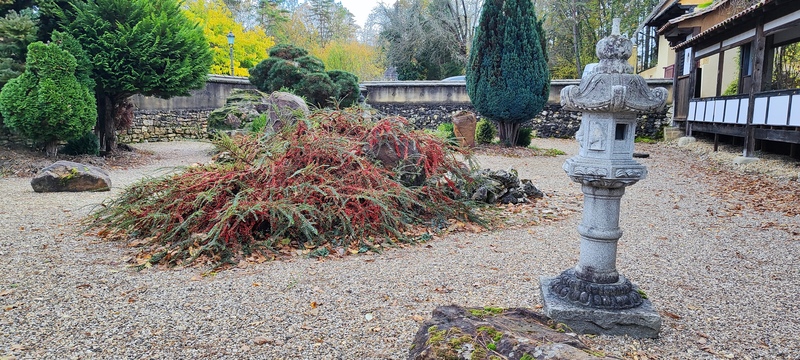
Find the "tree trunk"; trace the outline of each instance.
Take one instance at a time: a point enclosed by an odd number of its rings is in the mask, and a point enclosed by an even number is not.
[[[510,147],[516,146],[516,141],[518,136],[521,123],[503,122],[499,122],[498,126],[499,126],[498,133],[500,140],[501,144],[505,146]]]
[[[58,145],[58,141],[56,140],[50,140],[52,141],[48,141],[45,147],[46,152],[46,156],[50,158],[55,158],[57,157]]]
[[[574,21],[572,24],[572,34],[573,44],[575,52],[575,68],[577,69],[578,79],[582,78],[581,77],[581,64],[580,41],[580,31],[578,28],[578,6],[575,2],[575,0],[572,0],[572,15],[575,16]]]
[[[95,131],[100,141],[100,151],[104,153],[113,153],[116,149],[116,127],[115,120],[113,116],[113,100],[110,96],[103,94],[97,94],[98,118]]]

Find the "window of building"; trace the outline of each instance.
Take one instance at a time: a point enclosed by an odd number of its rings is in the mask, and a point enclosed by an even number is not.
[[[658,57],[658,37],[655,27],[643,27],[641,31],[637,33],[637,73],[654,67],[657,65]]]
[[[795,89],[800,88],[800,39],[795,39],[795,42],[788,43],[773,47],[771,53],[768,57],[771,61],[768,68],[772,70],[768,78],[769,83],[765,87],[766,90],[774,90]]]

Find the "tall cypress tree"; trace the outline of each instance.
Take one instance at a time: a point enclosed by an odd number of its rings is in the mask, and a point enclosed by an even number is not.
[[[468,61],[466,73],[468,95],[477,111],[483,116],[499,123],[499,135],[502,142],[507,145],[514,145],[521,124],[535,116],[545,105],[549,96],[550,76],[540,37],[539,31],[542,27],[538,24],[532,0],[486,0],[483,6],[479,25],[474,38]]]

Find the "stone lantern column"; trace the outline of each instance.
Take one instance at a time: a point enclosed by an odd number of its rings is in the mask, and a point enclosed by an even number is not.
[[[577,230],[580,236],[580,257],[577,265],[552,278],[542,277],[541,288],[545,315],[557,322],[569,326],[573,332],[618,335],[629,335],[635,337],[657,337],[660,329],[661,319],[648,300],[642,298],[637,287],[616,270],[617,243],[622,234],[619,224],[620,200],[627,187],[646,177],[647,168],[632,159],[638,112],[651,112],[661,109],[666,102],[667,92],[664,88],[649,89],[643,77],[633,74],[633,68],[626,62],[632,51],[632,42],[619,34],[619,19],[615,19],[612,34],[597,43],[596,52],[600,61],[592,73],[582,79],[579,86],[568,86],[561,91],[561,103],[564,109],[582,112],[581,126],[576,136],[580,146],[579,154],[564,163],[563,168],[572,180],[581,184],[584,197],[583,219]]]

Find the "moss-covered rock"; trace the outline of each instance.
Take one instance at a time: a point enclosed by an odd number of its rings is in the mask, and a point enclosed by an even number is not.
[[[254,89],[234,89],[228,97],[224,106],[211,112],[208,117],[208,129],[216,131],[247,129],[251,123],[262,115],[266,115],[267,121],[266,127],[268,131],[272,131],[286,123],[293,122],[300,114],[307,115],[309,110],[303,99],[292,94],[281,92],[275,92],[270,95]]]
[[[605,359],[604,355],[591,349],[583,343],[577,335],[564,333],[542,315],[525,309],[504,309],[491,307],[479,308],[464,308],[456,306],[443,306],[434,309],[432,318],[421,326],[414,339],[408,358],[414,360],[431,359],[469,359],[478,360],[501,359],[527,360],[540,359],[576,359],[580,360]]]

